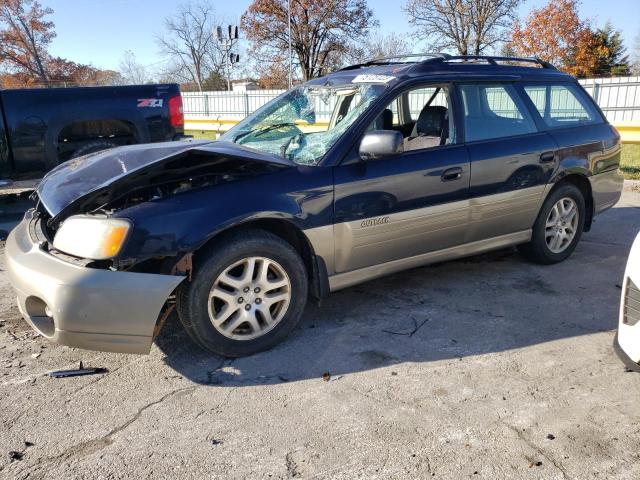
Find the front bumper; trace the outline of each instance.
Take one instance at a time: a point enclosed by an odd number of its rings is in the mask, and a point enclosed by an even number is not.
[[[640,364],[631,359],[623,349],[620,344],[618,338],[618,334],[616,333],[613,344],[614,350],[618,357],[626,367],[630,370],[640,373]]]
[[[640,284],[640,234],[638,234],[632,246],[628,259],[622,285],[619,320],[618,329],[615,342],[616,351],[624,362],[628,367],[636,370],[640,370],[640,311],[639,305],[640,301],[637,289]]]
[[[17,293],[18,306],[25,319],[43,336],[59,344],[86,349],[125,353],[148,353],[153,339],[153,332],[160,312],[168,297],[184,278],[180,276],[125,272],[105,270],[75,265],[64,261],[44,251],[41,245],[31,238],[29,223],[35,221],[25,218],[8,236],[5,248],[6,266],[10,280]]]

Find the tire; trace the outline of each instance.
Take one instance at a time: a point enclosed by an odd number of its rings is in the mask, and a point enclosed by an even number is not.
[[[83,145],[74,151],[70,158],[73,159],[85,155],[117,147],[118,145],[112,141],[104,140],[95,140],[97,141],[90,142]]]
[[[574,184],[566,183],[553,190],[543,204],[533,228],[531,241],[518,247],[520,251],[525,257],[534,262],[547,265],[561,262],[570,256],[579,241],[583,231],[586,214],[585,200],[581,191]],[[577,220],[568,222],[561,219],[570,217],[556,214],[564,208],[568,211],[568,207],[572,202],[577,210]],[[570,239],[564,238],[559,243],[554,245],[554,237],[560,238],[564,235],[569,235],[572,228],[574,232]],[[552,216],[552,211],[560,201],[564,202],[562,207],[558,206]],[[556,226],[547,225],[548,222]],[[560,233],[555,234],[556,230]]]
[[[228,357],[241,357],[270,349],[282,341],[297,326],[306,305],[308,290],[308,277],[302,258],[290,244],[270,232],[254,229],[249,229],[226,235],[205,251],[194,264],[194,273],[192,281],[181,288],[177,297],[177,308],[180,320],[189,335],[202,347],[214,353]],[[250,268],[255,268],[251,280],[242,279]],[[265,266],[270,279],[262,281],[260,275]],[[274,298],[289,298],[272,304]],[[225,282],[232,279],[234,286]],[[278,284],[286,285],[272,290]]]

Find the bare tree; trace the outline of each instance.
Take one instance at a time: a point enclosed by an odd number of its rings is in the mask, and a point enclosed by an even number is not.
[[[169,58],[170,64],[169,71],[166,73],[196,84],[199,90],[202,91],[202,84],[212,71],[220,71],[223,59],[213,33],[217,21],[212,3],[206,2],[201,3],[188,3],[180,6],[177,12],[165,20],[166,34],[156,36],[162,52]]]
[[[321,76],[340,63],[341,56],[347,52],[347,48],[350,43],[366,38],[370,28],[378,25],[366,0],[325,0],[321,1],[299,0],[291,0],[291,20],[292,46],[304,80]],[[242,25],[247,37],[251,41],[255,51],[266,61],[288,57],[287,53],[289,41],[288,28],[289,18],[286,0],[253,0],[242,18]]]
[[[388,57],[395,57],[411,53],[411,49],[403,36],[394,32],[384,34],[379,30],[374,30],[369,35],[364,42],[355,42],[350,45],[348,53],[345,56],[345,61],[351,64],[360,63],[376,59]]]
[[[509,32],[517,13],[517,9],[523,0],[408,0],[404,7],[409,17],[410,23],[416,28],[418,35],[424,35],[434,49],[453,50],[462,55],[480,55],[488,48],[495,48],[501,43],[509,40]]]
[[[146,66],[138,62],[136,56],[133,51],[127,49],[124,53],[120,61],[118,70],[123,84],[127,84],[132,85],[149,83],[151,80],[151,76]]]

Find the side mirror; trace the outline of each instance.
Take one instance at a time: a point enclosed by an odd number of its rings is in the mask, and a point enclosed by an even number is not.
[[[404,152],[404,140],[403,136],[400,132],[391,130],[377,130],[365,134],[360,144],[359,151],[360,158],[364,160],[370,160],[381,159],[390,156],[400,154]]]

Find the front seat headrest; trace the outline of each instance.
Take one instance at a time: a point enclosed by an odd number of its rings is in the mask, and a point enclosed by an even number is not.
[[[421,112],[412,133],[411,137],[424,136],[433,136],[440,137],[445,123],[448,109],[443,106],[425,106]]]

